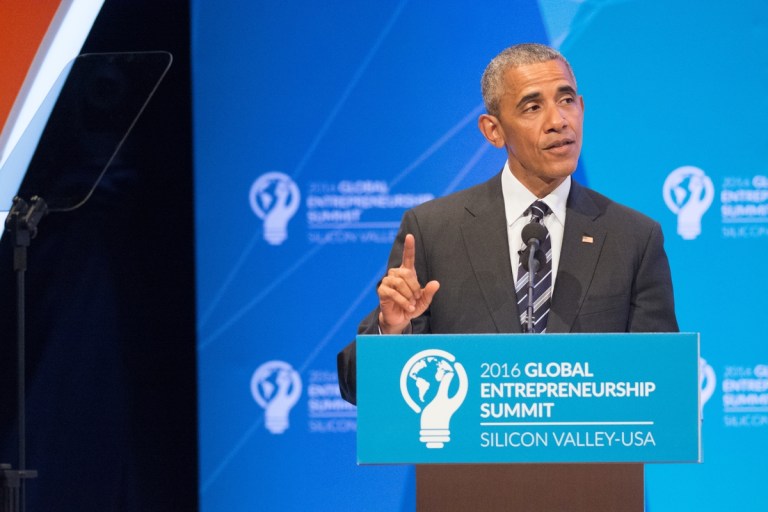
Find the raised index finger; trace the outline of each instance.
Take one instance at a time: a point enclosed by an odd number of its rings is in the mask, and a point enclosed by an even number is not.
[[[403,254],[401,266],[403,268],[407,268],[415,271],[415,237],[411,234],[407,234],[404,241]]]

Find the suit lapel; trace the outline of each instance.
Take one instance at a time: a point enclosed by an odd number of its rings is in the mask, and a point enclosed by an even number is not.
[[[598,259],[607,233],[594,220],[601,214],[597,206],[578,183],[572,180],[572,186],[568,201],[563,241],[559,265],[547,328],[547,333],[570,332],[574,321],[583,302],[592,280]]]
[[[479,194],[468,200],[466,205],[467,219],[461,226],[461,230],[472,269],[498,332],[503,333],[520,333],[521,329],[518,317],[514,289],[514,280],[511,269],[505,211],[499,174],[482,187]]]

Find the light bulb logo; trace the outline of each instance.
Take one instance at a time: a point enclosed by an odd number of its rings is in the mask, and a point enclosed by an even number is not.
[[[666,179],[663,186],[663,196],[667,207],[678,217],[677,232],[684,240],[692,240],[698,237],[701,232],[701,218],[711,205],[714,197],[714,187],[712,181],[701,169],[691,166],[683,166],[671,172]]]
[[[707,364],[706,360],[702,358],[699,358],[699,385],[701,390],[700,409],[700,418],[703,418],[703,410],[704,406],[714,393],[716,386],[716,376],[713,368]]]
[[[268,172],[256,179],[251,187],[249,195],[250,205],[255,214],[263,221],[263,232],[265,241],[271,245],[280,245],[288,238],[287,225],[298,209],[300,202],[300,191],[295,182],[288,176],[279,172]]]
[[[450,419],[464,401],[468,388],[468,380],[466,372],[462,364],[455,361],[455,357],[448,352],[436,349],[427,349],[416,354],[404,365],[400,378],[401,393],[405,401],[414,412],[420,415],[420,440],[427,448],[436,449],[443,448],[445,444],[450,441]]]
[[[302,383],[299,373],[289,364],[283,361],[273,360],[263,364],[256,369],[251,379],[251,392],[254,399],[265,411],[265,425],[268,431],[274,434],[283,434],[289,427],[289,413],[300,397],[302,389]]]

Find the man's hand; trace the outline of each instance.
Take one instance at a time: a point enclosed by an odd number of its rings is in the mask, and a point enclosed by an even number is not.
[[[420,316],[429,307],[435,294],[439,288],[439,283],[431,280],[424,288],[420,287],[415,269],[415,240],[412,234],[407,234],[404,243],[401,267],[389,269],[387,276],[383,279],[377,291],[380,303],[379,326],[382,334],[400,334],[407,328],[413,318]]]

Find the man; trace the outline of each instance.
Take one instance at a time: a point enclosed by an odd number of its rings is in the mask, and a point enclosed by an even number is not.
[[[360,334],[441,333],[518,333],[530,330],[537,332],[677,332],[670,272],[659,223],[572,181],[581,149],[584,103],[569,64],[559,52],[539,44],[522,44],[506,49],[488,65],[482,79],[482,91],[487,113],[479,116],[478,127],[491,145],[506,149],[508,160],[500,174],[483,184],[423,204],[406,212],[389,258],[389,271],[378,286],[379,307],[360,323]],[[528,263],[520,232],[531,222],[544,224],[549,234],[541,243],[547,255],[534,279],[535,288],[528,306],[528,273],[519,267],[521,259]],[[345,400],[356,403],[355,342],[338,354],[340,389]]]

